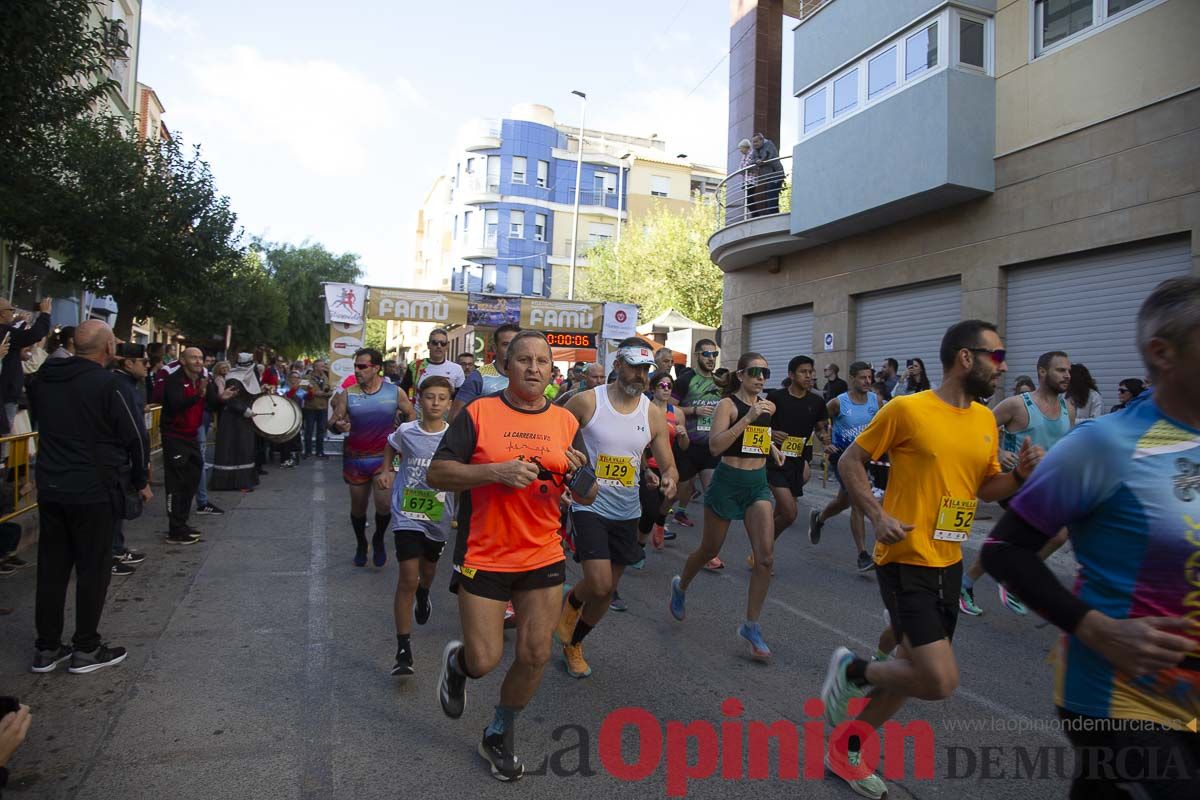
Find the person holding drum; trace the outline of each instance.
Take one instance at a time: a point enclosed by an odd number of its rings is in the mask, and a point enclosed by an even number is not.
[[[383,567],[387,559],[384,539],[390,520],[390,491],[380,488],[372,489],[375,477],[384,470],[392,467],[383,460],[387,439],[401,421],[411,420],[416,416],[412,404],[396,384],[384,380],[381,369],[383,360],[382,354],[376,348],[361,348],[354,355],[354,375],[357,382],[332,398],[329,430],[346,434],[343,444],[343,478],[349,487],[351,499],[351,520],[356,540],[355,566],[365,566],[367,561],[366,514],[369,502],[374,496],[375,528],[372,540],[373,562],[376,567]]]
[[[392,526],[399,572],[394,602],[394,613],[397,636],[397,655],[391,674],[405,676],[413,674],[413,658],[410,640],[415,605],[415,621],[423,626],[428,621],[432,610],[430,591],[440,556],[445,546],[455,512],[456,493],[433,490],[426,481],[427,470],[448,426],[444,419],[450,408],[453,390],[452,380],[444,376],[428,375],[421,381],[417,396],[421,412],[420,421],[404,422],[388,439],[384,457],[384,464],[390,464],[395,454],[401,457],[398,474],[385,468],[376,479],[376,486],[391,489]]]
[[[256,439],[252,407],[253,399],[262,392],[255,370],[252,356],[248,353],[238,353],[237,367],[214,379],[223,382],[223,389],[234,388],[235,394],[222,403],[216,433],[216,442],[210,490],[251,492],[260,482],[255,460]]]

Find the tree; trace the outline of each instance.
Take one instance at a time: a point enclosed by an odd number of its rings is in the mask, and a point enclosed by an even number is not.
[[[581,279],[581,294],[590,299],[635,303],[640,307],[642,316],[648,320],[671,308],[705,325],[718,327],[721,323],[723,274],[711,259],[707,240],[717,230],[715,201],[699,195],[685,212],[672,212],[661,204],[654,205],[648,215],[624,227],[620,244],[610,239],[587,251],[589,265]]]
[[[278,348],[287,352],[299,353],[327,349],[329,328],[324,318],[324,295],[323,282],[356,282],[362,274],[357,255],[352,253],[335,255],[320,244],[303,243],[299,247],[288,244],[272,244],[256,241],[251,247],[264,253],[267,270],[282,293],[287,311],[287,321],[275,339]]]
[[[172,321],[191,339],[204,340],[223,339],[227,325],[231,326],[232,332],[230,352],[251,351],[260,344],[273,344],[287,323],[287,308],[283,293],[267,271],[259,253],[245,253],[225,268],[223,279],[205,287],[202,297],[177,295],[168,299],[163,315]]]

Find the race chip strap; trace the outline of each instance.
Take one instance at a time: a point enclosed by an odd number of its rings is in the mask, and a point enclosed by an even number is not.
[[[964,542],[968,537],[976,514],[977,500],[954,498],[947,496],[942,496],[940,503],[933,538],[940,541],[957,542]]]
[[[596,473],[597,483],[604,486],[631,488],[635,485],[635,477],[636,471],[632,462],[632,458],[627,456],[614,456],[600,453],[597,458]]]
[[[433,522],[441,522],[445,507],[444,493],[428,489],[418,489],[405,487],[402,502],[401,511],[404,516],[410,519]]]
[[[746,454],[761,455],[766,455],[770,454],[771,427],[751,425],[744,430],[742,442],[742,452]]]

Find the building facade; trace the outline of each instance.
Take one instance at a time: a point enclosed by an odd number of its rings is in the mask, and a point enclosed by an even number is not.
[[[791,146],[791,212],[728,224],[709,240],[713,259],[726,272],[722,345],[731,352],[812,353],[823,364],[922,358],[936,384],[939,339],[950,323],[978,317],[997,323],[1009,349],[1007,389],[1018,374],[1034,374],[1038,354],[1058,348],[1089,367],[1109,405],[1119,380],[1144,375],[1133,338],[1136,308],[1165,277],[1200,273],[1200,55],[1193,38],[1200,25],[1200,3],[1182,0],[856,0],[806,4],[795,30],[794,81],[799,140]]]

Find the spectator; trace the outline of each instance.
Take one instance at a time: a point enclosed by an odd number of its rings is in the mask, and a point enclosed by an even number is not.
[[[1121,410],[1127,406],[1129,402],[1140,395],[1146,387],[1141,379],[1134,378],[1122,380],[1119,384],[1117,392],[1119,402],[1111,408],[1111,414]]]
[[[737,147],[741,154],[739,169],[742,170],[745,204],[746,210],[754,210],[757,199],[755,192],[758,170],[755,166],[753,150],[749,139],[742,138]]]
[[[201,417],[201,425],[198,431],[197,438],[203,462],[201,473],[196,492],[196,514],[201,515],[222,515],[226,512],[209,501],[208,489],[211,479],[213,463],[209,458],[207,446],[214,417],[218,410],[205,407]],[[220,393],[224,387],[224,379],[219,380],[213,375],[212,380],[216,391]],[[206,367],[202,367],[202,374],[211,375]]]
[[[572,397],[581,392],[592,389],[605,383],[606,375],[603,364],[596,362],[587,365],[582,381],[570,390],[559,395],[555,400],[555,405],[565,405]]]
[[[326,455],[324,451],[329,400],[333,393],[329,380],[328,368],[324,359],[317,359],[313,364],[308,379],[308,393],[302,405],[304,453],[305,457],[315,455],[319,459],[325,459]]]
[[[217,361],[216,356],[211,354],[206,354],[204,358],[204,368],[211,373],[215,368]]]
[[[1103,402],[1094,379],[1085,365],[1077,363],[1073,363],[1070,368],[1070,381],[1066,393],[1068,398],[1074,405],[1076,409],[1075,425],[1085,420],[1097,418],[1103,414]]]
[[[0,388],[4,405],[4,412],[10,427],[16,415],[24,383],[23,350],[46,337],[50,329],[50,318],[51,298],[43,298],[39,304],[39,313],[31,325],[26,325],[24,321],[14,322],[15,308],[9,300],[0,297],[0,339],[7,338],[10,349],[0,364]]]
[[[385,379],[394,384],[401,384],[403,377],[403,372],[398,364],[396,360],[389,360],[384,362],[384,375]],[[419,363],[419,360],[413,364]]]
[[[287,383],[287,388],[284,393],[285,397],[295,403],[301,411],[308,394],[308,389],[302,386],[302,376],[300,370],[293,370],[288,374]],[[294,468],[298,462],[298,457],[301,447],[301,434],[298,430],[295,436],[279,445],[281,468]]]
[[[840,369],[836,363],[832,363],[825,367],[823,372],[826,382],[822,390],[826,402],[848,391],[848,384],[843,380],[839,376]]]
[[[919,358],[907,359],[906,366],[906,374],[904,379],[898,382],[891,396],[898,396],[915,394],[932,388],[926,372],[923,360]]]
[[[74,355],[74,344],[75,326],[63,326],[54,333],[54,344],[48,357],[51,358],[68,358]]]
[[[1015,379],[1013,391],[1013,397],[1025,393],[1031,393],[1036,391],[1036,384],[1030,376],[1026,375],[1021,375]]]
[[[130,344],[120,344],[117,349],[113,370],[119,387],[126,393],[126,399],[132,410],[140,435],[145,436],[148,445],[149,439],[144,422],[146,361],[144,345]],[[134,573],[134,566],[145,560],[144,553],[126,548],[123,530],[124,517],[114,516],[112,552],[112,576],[123,577]],[[129,483],[130,469],[122,468],[122,486]],[[149,461],[146,462],[146,473],[149,478]]]
[[[5,714],[0,720],[0,789],[4,788],[7,784],[8,773],[7,766],[15,752],[24,741],[31,725],[32,719],[29,706],[21,704],[17,711]]]
[[[152,342],[147,345],[147,353],[148,365],[144,396],[148,399],[153,399],[154,377],[163,366],[163,357],[164,345],[160,342]]]
[[[219,377],[218,397],[230,397],[222,402],[218,421],[211,488],[215,491],[252,491],[259,483],[258,470],[255,463],[256,437],[252,421],[251,403],[262,392],[252,356],[247,353],[239,353],[237,369],[231,369]]]
[[[164,344],[163,355],[163,359],[165,363],[171,363],[178,360],[177,352],[177,345],[169,342]]]
[[[462,369],[465,377],[470,375],[475,370],[475,357],[473,352],[463,352],[456,357],[456,361]]]
[[[898,370],[898,361],[894,358],[889,357],[884,359],[884,364],[875,377],[876,381],[882,381],[886,387],[888,397],[890,398],[899,379]]]
[[[672,349],[666,347],[662,347],[654,353],[655,369],[658,372],[665,372],[669,375],[673,375],[674,359],[674,353]]]
[[[116,343],[110,327],[94,319],[79,326],[76,332],[76,358],[51,360],[34,378],[30,390],[32,413],[39,426],[39,452],[36,464],[39,522],[36,610],[37,643],[32,670],[41,673],[50,672],[69,659],[71,673],[88,673],[124,661],[126,649],[103,644],[98,628],[111,575],[114,520],[124,514],[125,492],[136,489],[144,503],[153,497],[147,483],[149,441],[116,377],[104,367],[115,359]],[[62,644],[64,606],[72,569],[76,576],[76,623],[72,648]],[[121,487],[117,472],[129,465],[128,485]]]
[[[756,191],[758,200],[754,205],[757,210],[753,216],[779,213],[779,197],[785,174],[776,145],[764,137],[763,133],[756,133],[750,142],[753,148],[753,162],[758,171]]]

